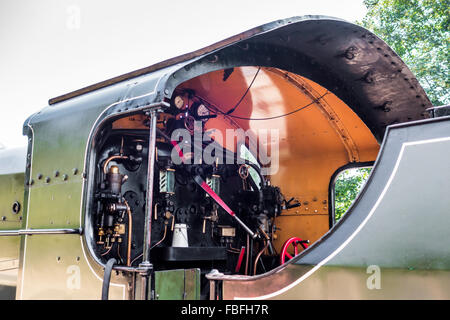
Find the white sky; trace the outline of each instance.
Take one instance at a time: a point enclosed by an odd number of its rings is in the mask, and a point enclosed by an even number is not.
[[[26,145],[26,139],[22,135],[22,125],[26,118],[46,106],[49,99],[100,81],[147,66],[178,55],[190,52],[249,29],[278,19],[313,14],[333,16],[353,22],[362,19],[366,12],[362,0],[232,0],[220,1],[193,0],[189,1],[173,0],[121,1],[111,0],[0,0],[0,93],[2,97],[0,107],[0,149],[2,144],[9,148]]]

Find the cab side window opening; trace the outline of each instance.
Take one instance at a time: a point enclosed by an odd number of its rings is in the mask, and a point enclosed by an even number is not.
[[[334,195],[334,223],[337,223],[348,210],[353,203],[364,186],[371,173],[372,167],[360,167],[358,168],[349,168],[342,171],[336,177],[333,189]]]

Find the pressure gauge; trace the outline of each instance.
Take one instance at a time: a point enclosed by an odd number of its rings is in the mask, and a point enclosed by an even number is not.
[[[210,114],[208,109],[207,108],[204,104],[200,104],[197,108],[197,116],[200,117],[209,116],[209,114]]]
[[[182,109],[184,105],[184,101],[182,97],[180,96],[176,96],[174,100],[174,105],[175,103],[176,108],[181,110]]]
[[[191,110],[192,110],[192,113],[196,119],[200,119],[203,121],[207,121],[209,118],[210,112],[208,108],[202,103],[197,103],[195,104],[194,104]]]

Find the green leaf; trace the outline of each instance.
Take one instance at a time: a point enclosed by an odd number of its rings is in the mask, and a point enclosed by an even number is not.
[[[335,210],[335,221],[338,221],[347,211],[356,199],[358,195],[368,178],[372,169],[373,168],[353,168],[342,171],[338,176],[335,182],[334,190],[335,194],[335,202],[334,206]]]

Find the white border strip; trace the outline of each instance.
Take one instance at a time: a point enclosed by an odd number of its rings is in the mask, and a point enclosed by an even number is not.
[[[345,241],[331,254],[298,279],[287,286],[279,290],[272,293],[261,296],[253,297],[234,297],[234,300],[258,300],[269,299],[281,294],[285,292],[299,284],[308,278],[314,273],[321,267],[343,250],[353,239],[361,230],[372,216],[384,197],[392,182],[397,172],[400,162],[402,159],[406,146],[410,146],[417,145],[440,142],[445,141],[450,141],[450,137],[443,138],[439,138],[403,143],[400,152],[393,170],[391,175],[385,187],[381,193],[375,204],[369,213],[363,221],[353,233],[349,237],[346,241]]]

